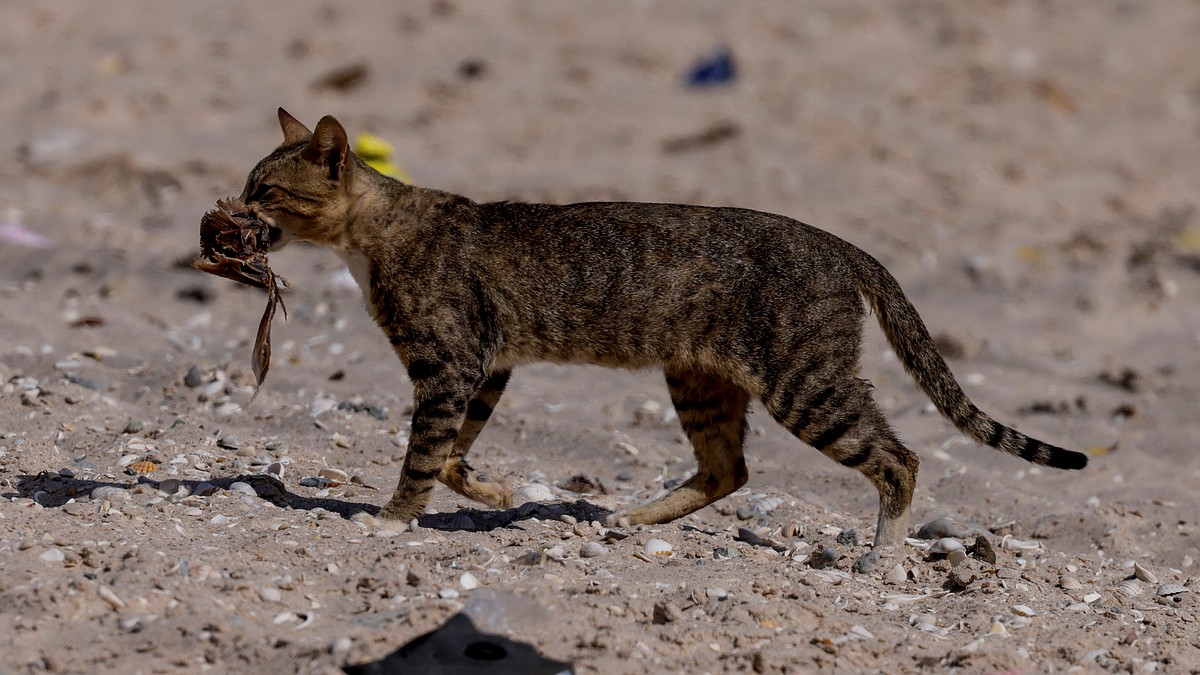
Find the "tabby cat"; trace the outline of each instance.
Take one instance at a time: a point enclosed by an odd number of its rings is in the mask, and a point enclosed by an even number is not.
[[[891,275],[870,255],[829,233],[785,217],[743,209],[643,203],[585,203],[566,205],[474,202],[460,195],[404,184],[375,172],[349,150],[345,128],[328,115],[312,131],[280,108],[284,143],[252,169],[241,198],[252,214],[271,225],[272,249],[300,239],[334,249],[347,263],[366,296],[368,308],[404,364],[415,388],[411,440],[398,485],[380,517],[408,521],[424,512],[436,479],[466,497],[500,509],[511,505],[511,492],[506,482],[471,467],[465,457],[499,400],[514,366],[535,361],[588,363],[627,368],[662,367],[673,405],[699,462],[696,474],[660,499],[615,516],[635,524],[666,523],[721,499],[748,482],[743,446],[748,405],[757,399],[786,430],[839,463],[862,472],[877,487],[880,501],[875,546],[894,545],[905,537],[919,459],[899,441],[872,398],[869,383],[858,378],[865,298],[903,365],[946,418],[971,439],[1037,464],[1064,469],[1083,469],[1087,456],[1035,440],[993,420],[966,397],[932,342],[926,327]]]

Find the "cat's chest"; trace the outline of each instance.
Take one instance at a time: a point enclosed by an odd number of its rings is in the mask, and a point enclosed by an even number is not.
[[[376,315],[376,307],[371,294],[372,283],[369,263],[365,255],[357,251],[349,251],[339,250],[338,254],[347,266],[352,276],[362,292],[368,310],[372,315]]]

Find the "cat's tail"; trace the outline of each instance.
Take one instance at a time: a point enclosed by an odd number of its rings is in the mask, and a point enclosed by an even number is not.
[[[847,248],[846,255],[858,272],[856,282],[858,289],[875,313],[889,343],[908,372],[928,396],[940,412],[969,438],[1036,464],[1062,469],[1083,469],[1089,461],[1085,454],[1060,448],[1032,438],[998,422],[975,406],[964,393],[937,349],[924,323],[894,278],[878,261],[853,245],[843,242]]]

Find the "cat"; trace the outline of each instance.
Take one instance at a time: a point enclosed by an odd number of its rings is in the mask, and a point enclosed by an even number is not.
[[[874,311],[892,349],[940,412],[969,438],[1034,463],[1062,469],[1083,469],[1087,456],[1035,440],[995,421],[968,400],[937,350],[923,322],[890,273],[867,253],[827,232],[786,217],[743,209],[648,203],[605,202],[570,204],[479,203],[455,194],[402,183],[375,172],[350,151],[344,127],[328,115],[311,131],[280,107],[278,115],[285,141],[250,172],[241,199],[253,215],[269,225],[272,251],[298,239],[333,249],[344,259],[363,290],[368,309],[404,365],[415,389],[411,439],[397,488],[379,516],[406,522],[424,513],[436,480],[471,499],[501,509],[512,505],[507,482],[467,464],[467,453],[497,404],[514,367],[536,361],[597,364],[626,368],[661,367],[678,417],[699,463],[695,475],[657,500],[612,517],[614,523],[667,523],[723,498],[749,481],[743,450],[748,405],[756,399],[786,429],[833,460],[862,472],[879,491],[875,547],[903,542],[920,460],[898,440],[871,396],[869,381],[858,378],[865,305]]]

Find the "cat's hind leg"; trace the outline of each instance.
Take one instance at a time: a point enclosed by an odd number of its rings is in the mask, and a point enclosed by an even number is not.
[[[511,374],[511,370],[498,370],[490,375],[467,405],[465,418],[454,446],[438,477],[439,481],[460,495],[495,508],[510,508],[512,501],[512,490],[507,482],[492,472],[477,470],[465,461],[471,446],[481,432],[500,399]]]
[[[858,470],[874,484],[879,494],[879,510],[874,544],[876,548],[900,544],[906,535],[910,509],[919,463],[917,455],[902,445],[871,397],[869,383],[853,377],[785,377],[769,385],[763,402],[774,418],[800,439],[840,464]]]
[[[725,378],[697,371],[668,371],[666,377],[670,394],[681,424],[693,447],[698,465],[696,474],[659,499],[624,513],[614,515],[610,520],[615,523],[627,520],[632,524],[652,524],[669,522],[715,502],[736,490],[748,481],[748,473],[742,449],[746,426],[745,417],[750,396],[745,390]]]

